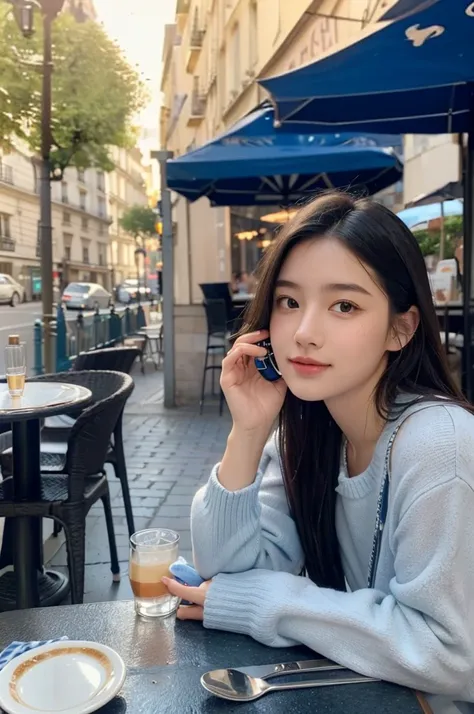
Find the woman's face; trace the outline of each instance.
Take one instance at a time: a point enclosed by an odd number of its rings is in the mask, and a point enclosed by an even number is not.
[[[375,387],[386,365],[387,351],[400,349],[400,343],[391,327],[389,302],[376,281],[373,272],[366,266],[338,240],[333,238],[320,238],[297,245],[290,253],[278,277],[270,325],[271,344],[282,376],[292,393],[300,399],[309,401],[328,400]]]

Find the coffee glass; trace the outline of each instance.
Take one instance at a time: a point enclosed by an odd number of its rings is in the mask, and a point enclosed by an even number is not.
[[[167,529],[148,529],[137,532],[130,537],[130,545],[129,577],[134,597],[136,614],[144,618],[166,617],[175,612],[179,604],[179,598],[170,594],[165,586],[161,581],[162,576],[173,577],[169,570],[170,565],[178,559],[179,535],[174,531]]]

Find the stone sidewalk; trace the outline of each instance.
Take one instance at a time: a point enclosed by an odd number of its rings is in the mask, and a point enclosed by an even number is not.
[[[134,371],[135,389],[128,402],[124,417],[124,439],[126,458],[136,529],[158,526],[168,527],[180,533],[180,554],[191,561],[191,546],[189,516],[192,499],[196,491],[208,479],[212,465],[221,458],[230,426],[230,418],[227,411],[219,418],[217,402],[207,401],[203,416],[199,415],[197,407],[166,410],[163,406],[163,372],[152,372],[152,366],[148,364],[146,374],[142,375],[138,369]],[[110,569],[110,559],[104,515],[101,504],[93,507],[87,519],[86,549],[85,602],[91,602],[130,598],[132,596],[128,580],[128,535],[119,481],[110,469],[109,476],[116,536],[122,577],[120,584],[113,584]],[[66,550],[63,544],[48,565],[57,570],[66,570]]]

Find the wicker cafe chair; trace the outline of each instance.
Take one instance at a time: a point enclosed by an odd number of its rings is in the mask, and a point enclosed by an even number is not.
[[[105,378],[101,376],[106,364],[108,370],[126,373],[130,370],[138,355],[137,348],[125,348],[107,349],[80,355],[74,364],[84,368],[89,371],[73,371],[37,377],[33,379],[38,380],[56,381],[84,386],[91,390],[93,404],[109,394],[109,382],[106,371]],[[106,456],[105,462],[111,464],[117,477],[120,481],[128,529],[130,537],[135,531],[134,518],[130,495],[123,441],[123,410],[115,425]],[[59,416],[46,419],[41,435],[43,452],[54,450],[64,450],[74,421],[70,416]],[[60,532],[60,524],[55,524],[55,536]]]
[[[122,373],[110,372],[93,372],[97,380],[101,380],[102,396],[81,412],[71,429],[67,442],[66,453],[41,453],[41,500],[34,503],[13,503],[8,499],[13,485],[11,475],[0,486],[0,516],[9,517],[28,515],[53,519],[61,524],[65,531],[71,588],[72,604],[83,603],[85,560],[85,535],[86,517],[92,505],[100,499],[104,507],[111,558],[111,571],[117,580],[120,573],[108,484],[104,467],[111,436],[117,421],[134,386],[132,378]],[[11,451],[1,455],[2,473],[11,472]],[[61,381],[65,375],[51,375],[50,381]],[[49,381],[45,375],[41,381]]]

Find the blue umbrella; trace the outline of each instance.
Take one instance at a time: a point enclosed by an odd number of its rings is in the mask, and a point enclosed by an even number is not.
[[[397,20],[415,13],[427,8],[439,1],[440,0],[398,0],[398,2],[383,14],[379,19],[379,21],[388,21]]]
[[[362,187],[370,195],[389,186],[401,179],[403,167],[393,147],[400,148],[400,136],[385,136],[352,134],[307,134],[299,135],[275,131],[273,109],[263,105],[245,117],[224,134],[201,147],[167,163],[167,186],[193,201],[206,195],[213,205],[289,205],[311,196],[320,189],[347,187]]]
[[[414,228],[416,226],[442,217],[455,216],[459,216],[463,214],[463,205],[462,201],[456,199],[443,202],[443,209],[440,202],[416,206],[404,210],[398,213],[399,218],[410,228]]]
[[[285,122],[290,131],[370,131],[392,133],[437,133],[468,132],[472,126],[472,108],[474,104],[474,3],[469,0],[439,0],[422,10],[387,25],[382,23],[366,30],[359,41],[354,41],[310,64],[278,76],[258,81],[273,95],[279,122]]]

